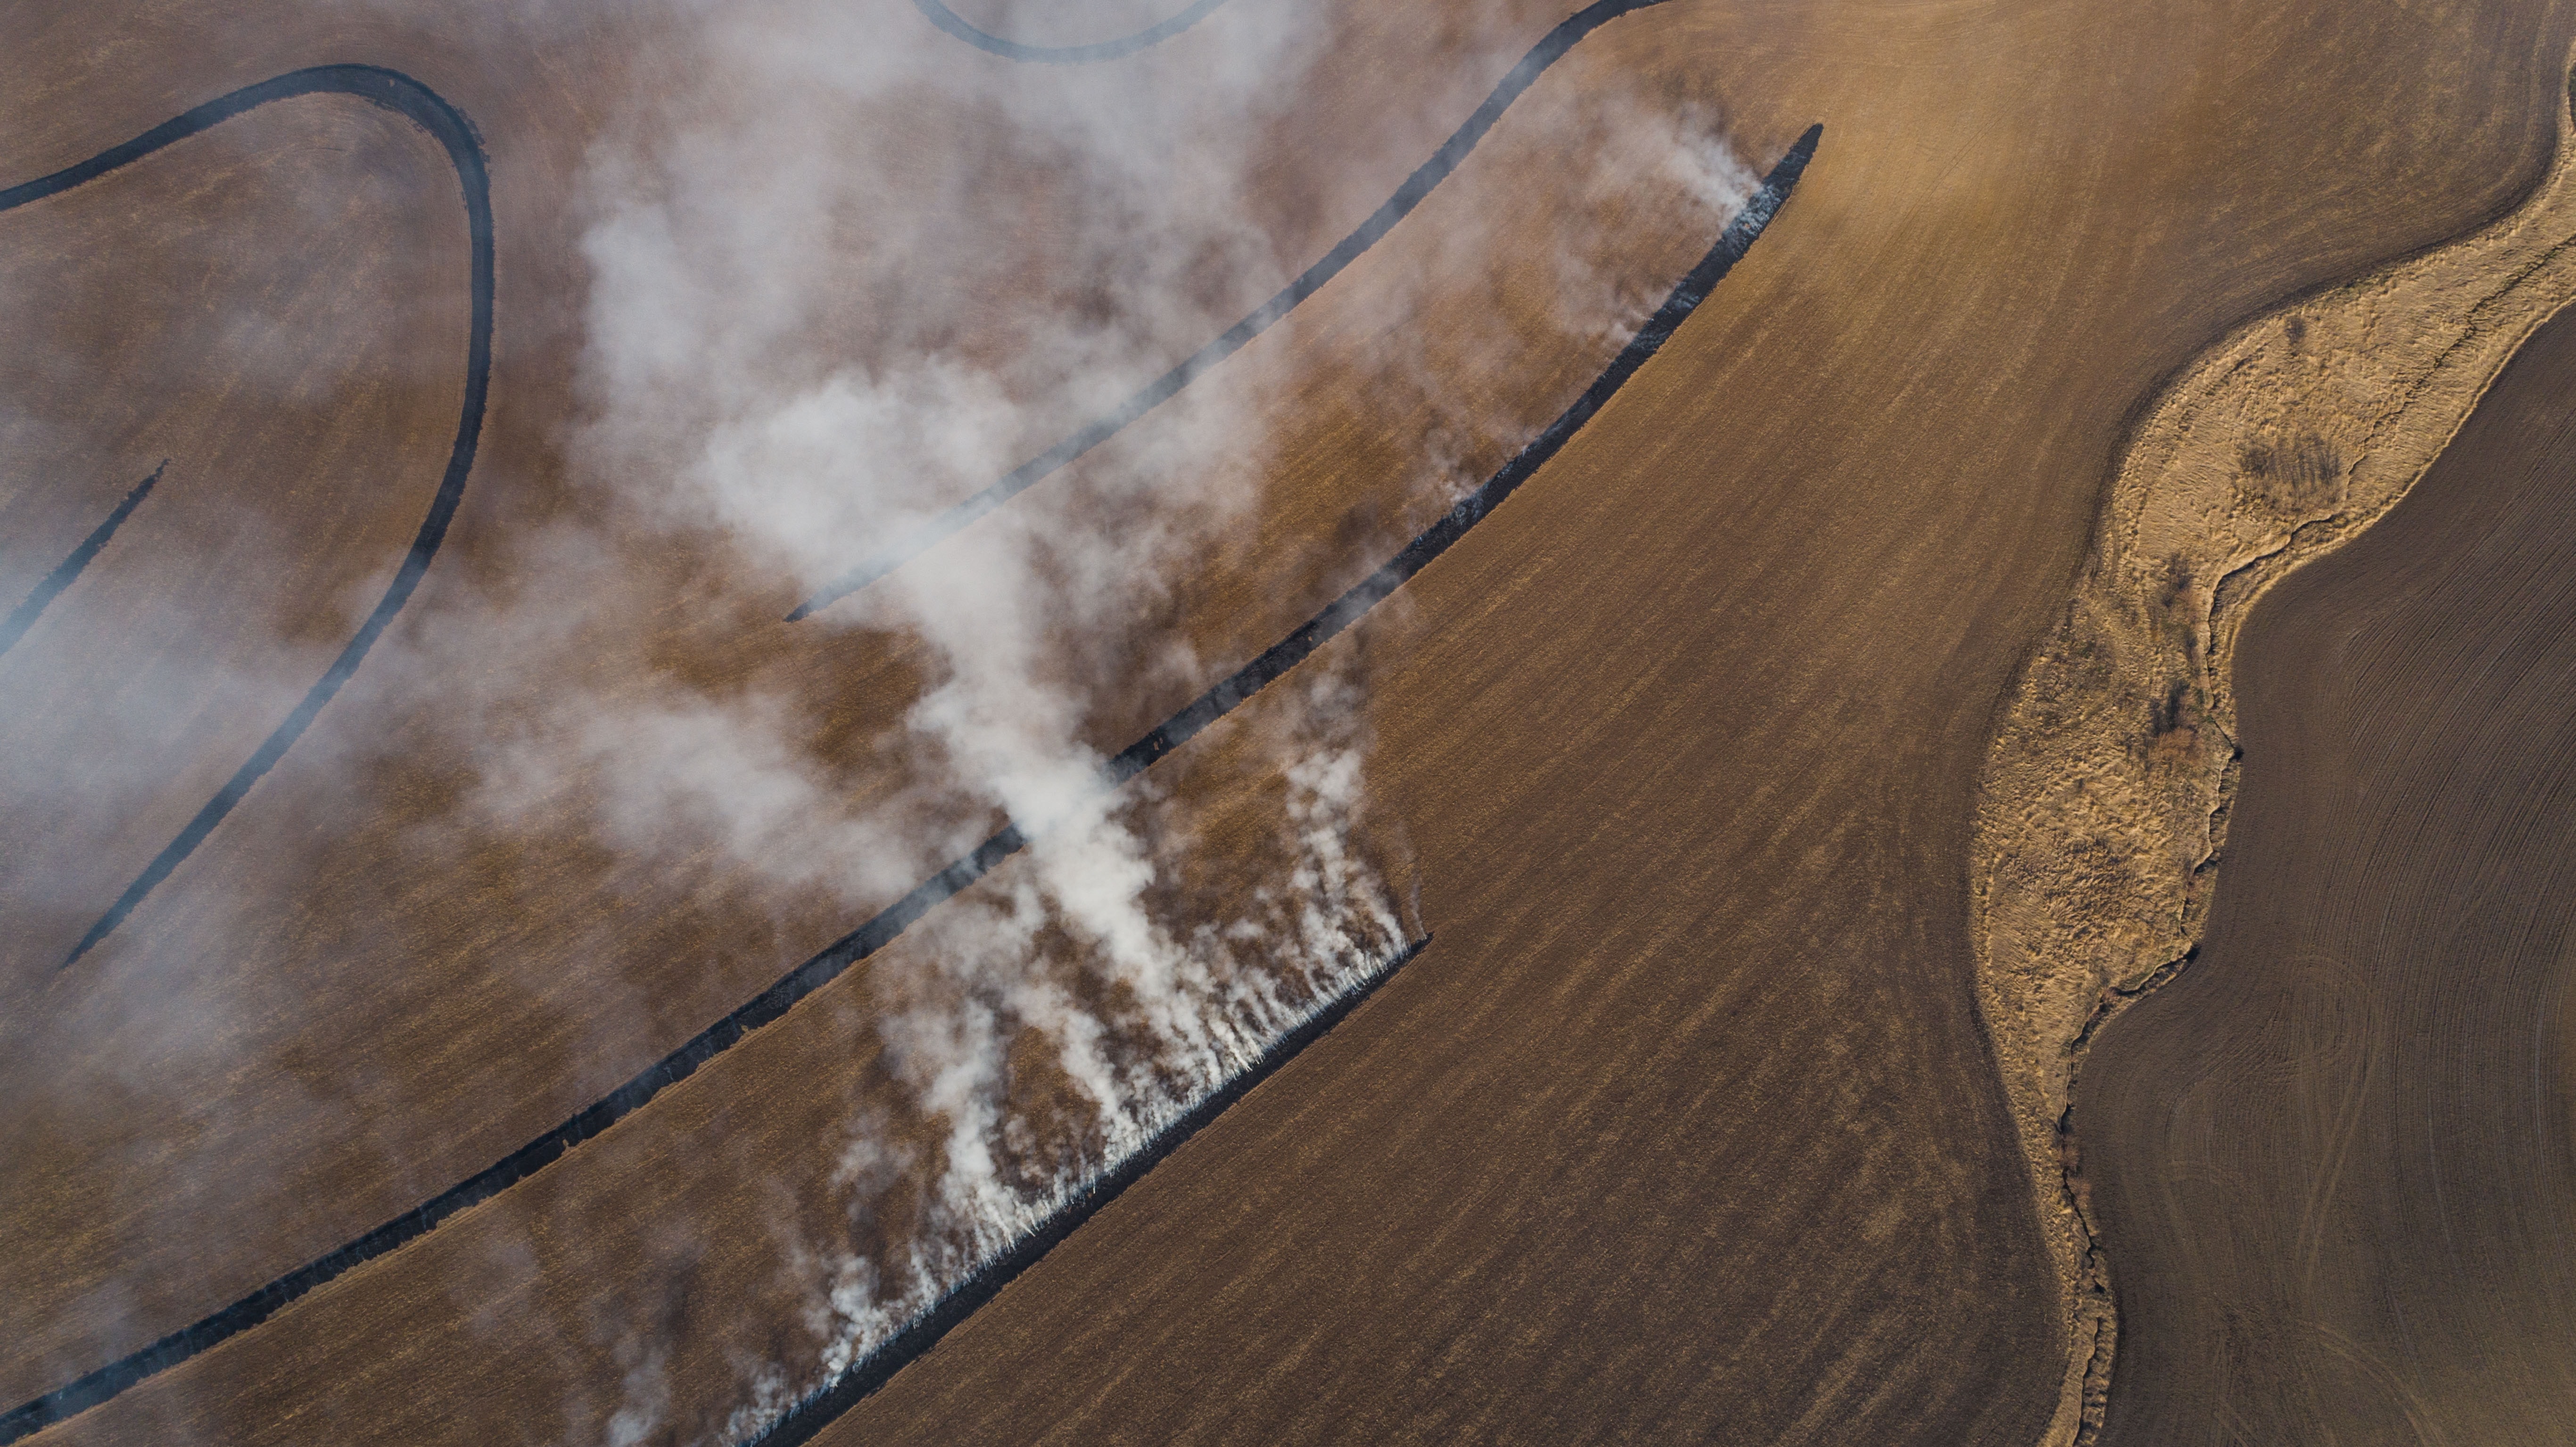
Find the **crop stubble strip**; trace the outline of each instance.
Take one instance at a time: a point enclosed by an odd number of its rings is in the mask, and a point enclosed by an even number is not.
[[[457,172],[467,214],[471,253],[471,319],[463,404],[446,469],[430,508],[387,590],[333,662],[289,715],[94,923],[62,963],[75,963],[109,933],[192,853],[287,752],[357,669],[393,618],[406,604],[444,540],[475,459],[488,390],[493,320],[494,242],[487,167],[479,138],[463,113],[422,83],[397,71],[367,65],[328,65],[298,70],[233,91],[73,166],[0,191],[0,213],[71,190],[265,104],[303,96],[338,93],[367,101],[411,120],[439,142]]]
[[[932,908],[970,886],[1029,842],[1014,823],[996,834],[605,1097],[449,1190],[195,1322],[0,1416],[0,1443],[12,1442],[96,1404],[257,1324],[308,1292],[362,1264],[420,1238],[456,1213],[491,1199],[612,1125],[888,943]],[[1328,642],[1466,534],[1563,447],[1670,337],[1762,233],[1800,178],[1822,134],[1815,124],[1784,155],[1713,246],[1586,391],[1504,467],[1382,566],[1284,638],[1106,763],[1101,786],[1113,789],[1141,773]],[[477,356],[488,374],[490,232],[488,207],[477,230]],[[213,121],[167,136],[177,120],[101,157],[119,166]],[[251,87],[179,118],[184,121],[250,93],[316,73],[309,70]],[[1588,11],[1624,12],[1663,0],[1606,0]],[[261,97],[215,120],[271,100],[335,87],[318,86]],[[371,67],[322,67],[319,71],[360,71],[417,83]],[[470,415],[480,422],[480,385],[469,388]]]
[[[22,638],[49,604],[72,584],[157,485],[168,465],[167,457],[146,477],[135,486],[56,568],[46,575],[5,619],[0,619],[0,655],[4,655]]]
[[[1667,0],[1598,0],[1551,29],[1504,77],[1477,108],[1363,223],[1275,295],[1213,340],[1117,406],[974,495],[913,527],[787,614],[789,623],[801,620],[881,578],[1031,486],[1076,461],[1251,342],[1340,273],[1412,211],[1464,160],[1512,103],[1583,38],[1611,20]]]

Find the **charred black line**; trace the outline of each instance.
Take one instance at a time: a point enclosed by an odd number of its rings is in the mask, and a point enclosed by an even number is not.
[[[175,1333],[0,1416],[0,1443],[10,1442],[95,1404],[260,1322],[307,1292],[426,1234],[457,1213],[492,1198],[606,1129],[888,943],[931,909],[974,883],[1029,842],[1016,824],[1011,824],[604,1098],[445,1192]],[[1103,770],[1103,786],[1113,788],[1136,776],[1308,656],[1456,542],[1560,449],[1671,336],[1764,230],[1799,180],[1822,134],[1816,124],[1781,159],[1710,250],[1582,396],[1492,478],[1362,582],[1282,640],[1110,760]]]
[[[979,49],[1015,61],[1046,64],[1087,64],[1115,59],[1138,53],[1193,26],[1227,0],[1198,0],[1182,12],[1128,36],[1096,43],[1070,46],[1031,46],[996,36],[972,26],[940,0],[912,0],[916,8],[939,29]]]
[[[53,599],[70,586],[160,480],[169,460],[165,457],[149,476],[138,483],[101,523],[58,566],[46,576],[5,620],[0,620],[0,654],[5,654],[19,641]]]
[[[1461,126],[1372,215],[1284,289],[1211,342],[1116,407],[974,495],[910,530],[794,608],[785,621],[797,622],[877,580],[1096,447],[1244,347],[1330,281],[1420,204],[1471,152],[1511,103],[1581,39],[1612,19],[1666,0],[1598,0],[1558,25],[1523,57]]]
[[[1232,1105],[1344,1019],[1432,941],[1427,935],[1402,949],[1266,1049],[1260,1057],[1162,1129],[1137,1150],[1096,1176],[1033,1230],[981,1266],[895,1334],[747,1442],[744,1447],[797,1447],[891,1380],[905,1366],[928,1352],[949,1332]]]
[[[262,105],[317,94],[347,94],[392,111],[419,126],[439,142],[459,175],[471,241],[471,323],[463,407],[442,482],[395,578],[359,629],[295,709],[88,930],[62,963],[70,966],[104,938],[213,831],[299,738],[350,677],[412,594],[439,549],[461,499],[476,452],[488,393],[494,292],[494,238],[486,160],[478,135],[462,112],[423,84],[395,70],[363,65],[326,65],[292,72],[228,93],[85,161],[0,192],[0,213],[69,190]],[[14,1412],[0,1421],[0,1442],[18,1418]]]

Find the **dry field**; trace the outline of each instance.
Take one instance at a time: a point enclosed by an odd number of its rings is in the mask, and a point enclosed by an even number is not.
[[[1044,668],[1138,681],[1086,702],[1078,737],[1113,751],[1313,612],[1558,413],[1621,344],[1553,316],[1569,255],[1624,299],[1659,296],[1714,234],[1618,157],[1622,125],[1711,117],[1757,171],[1820,120],[1825,142],[1780,219],[1683,330],[1553,464],[1368,621],[1159,768],[1142,811],[1174,907],[1220,917],[1281,868],[1284,776],[1330,683],[1365,698],[1368,809],[1352,840],[1437,941],[1363,1009],[1165,1163],[823,1440],[1724,1440],[2026,1443],[2072,1435],[2068,1304],[1979,1011],[1967,884],[1978,773],[2020,661],[2063,610],[2120,447],[2157,386],[2248,315],[2504,213],[2551,161],[2574,14],[2546,4],[2139,5],[1675,1],[1610,22],[1546,74],[1435,193],[1345,273],[1186,396],[1010,506],[1032,530],[1137,525],[1223,486],[1259,504],[1163,583],[1119,598],[1114,637],[1058,636]],[[324,62],[398,67],[472,116],[490,156],[499,257],[492,405],[464,510],[400,626],[279,767],[99,948],[64,968],[73,941],[289,708],[390,575],[438,481],[464,363],[466,228],[439,148],[391,115],[342,98],[279,102],[76,191],[1,215],[0,567],[12,587],[54,565],[164,456],[161,487],[0,666],[7,911],[0,971],[0,1400],[22,1402],[204,1315],[465,1178],[627,1079],[926,875],[821,880],[675,824],[641,842],[602,823],[615,759],[566,756],[555,789],[500,817],[473,804],[492,747],[568,696],[603,710],[760,696],[800,721],[840,809],[918,812],[923,837],[975,839],[999,822],[992,800],[929,786],[897,735],[937,660],[868,593],[790,627],[796,583],[605,493],[579,431],[599,148],[678,144],[747,100],[701,87],[687,24],[658,10],[263,4],[22,8],[1,19],[0,184],[63,167],[233,88]],[[902,1219],[851,1215],[848,1144],[905,1108],[880,1024],[968,933],[938,917],[544,1172],[37,1441],[692,1441],[720,1437],[772,1365],[815,1362],[820,1260]],[[1267,264],[1182,274],[1148,341],[1176,358],[1258,303],[1380,204],[1565,8],[1331,6],[1301,85],[1235,160]],[[1083,201],[972,106],[870,115],[900,185],[969,172],[904,287],[942,303],[939,344],[1028,389],[1003,465],[1047,445],[1090,409],[1011,371],[1034,313],[1086,302]],[[824,230],[780,350],[886,346],[871,319],[904,308]],[[1175,88],[1283,0],[1237,0],[1098,83]],[[910,5],[870,0],[828,42],[929,30]],[[1021,858],[956,901],[955,917],[1028,882]],[[980,85],[1019,84],[1011,60],[955,45]],[[1231,428],[1264,444],[1210,459],[1187,448]]]

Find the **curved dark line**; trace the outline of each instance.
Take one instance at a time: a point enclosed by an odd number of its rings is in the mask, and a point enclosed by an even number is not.
[[[302,1295],[359,1265],[420,1238],[460,1211],[490,1199],[611,1126],[887,944],[932,908],[970,886],[1028,842],[1016,823],[999,832],[602,1099],[449,1190],[151,1345],[0,1416],[0,1443],[7,1443],[101,1401],[262,1321]],[[1114,789],[1151,766],[1334,637],[1462,537],[1552,457],[1665,342],[1759,237],[1797,182],[1821,137],[1821,125],[1810,128],[1773,169],[1714,245],[1590,387],[1498,473],[1369,576],[1290,634],[1107,762],[1102,785]]]
[[[37,584],[28,596],[0,624],[0,655],[5,655],[26,633],[46,607],[72,584],[159,481],[170,459],[164,458],[152,473],[135,486],[107,517],[53,570]]]
[[[1252,341],[1330,281],[1420,204],[1469,154],[1510,105],[1575,44],[1609,20],[1666,2],[1662,0],[1599,0],[1559,24],[1521,59],[1468,118],[1370,217],[1276,295],[1198,351],[1117,406],[974,495],[916,526],[797,606],[785,619],[796,622],[877,580],[1041,480],[1080,458]]]
[[[0,192],[0,213],[69,190],[265,104],[314,94],[344,94],[367,101],[409,119],[440,143],[458,174],[468,219],[471,248],[471,325],[465,391],[460,418],[441,485],[396,575],[368,617],[300,703],[79,940],[61,966],[72,965],[106,936],[211,833],[300,737],[355,671],[417,586],[440,547],[463,494],[476,452],[488,394],[494,293],[494,238],[486,160],[479,138],[465,114],[420,82],[395,70],[365,65],[326,65],[292,72],[228,93],[78,164]]]
[[[1427,934],[1386,959],[1269,1046],[1261,1056],[1170,1122],[1140,1147],[1093,1178],[1028,1233],[972,1272],[897,1332],[745,1443],[743,1447],[799,1447],[928,1351],[949,1332],[1232,1105],[1344,1020],[1432,942]]]
[[[1125,37],[1089,44],[1070,46],[1032,46],[995,36],[968,23],[940,0],[912,0],[916,8],[939,29],[979,49],[1015,61],[1046,64],[1089,64],[1136,54],[1186,30],[1224,4],[1227,0],[1197,0],[1181,13]]]

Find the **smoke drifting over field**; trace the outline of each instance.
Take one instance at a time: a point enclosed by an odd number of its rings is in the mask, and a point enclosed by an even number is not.
[[[1357,850],[1366,745],[1361,679],[1298,680],[1298,725],[1279,741],[1286,786],[1277,876],[1243,881],[1221,914],[1162,878],[1177,820],[1144,788],[1102,790],[1097,711],[1158,682],[1197,687],[1238,660],[1202,660],[1149,625],[1191,560],[1259,504],[1260,426],[1221,397],[1194,397],[1114,467],[1060,480],[1073,496],[1000,512],[803,627],[875,629],[918,651],[923,690],[900,719],[912,799],[857,813],[810,746],[815,724],[776,699],[696,695],[634,713],[576,716],[578,745],[608,760],[602,817],[626,847],[716,845],[735,867],[880,901],[973,844],[993,809],[1035,841],[1005,873],[938,911],[864,982],[890,1086],[836,1142],[847,1235],[799,1243],[815,1358],[757,1364],[724,1437],[745,1436],[891,1335],[901,1324],[1403,940],[1388,881]],[[999,66],[920,26],[912,47],[853,32],[841,6],[706,17],[704,86],[655,103],[638,143],[602,146],[586,182],[592,267],[577,460],[673,532],[719,540],[745,571],[812,590],[1117,401],[1229,323],[1234,298],[1300,264],[1272,252],[1239,193],[1266,108],[1291,94],[1318,38],[1291,7],[1250,6],[1203,51],[1190,87],[1139,86],[1109,73]],[[657,1373],[641,1371],[611,1424],[611,1441],[643,1441],[660,1422]],[[1053,232],[1033,245],[998,219],[993,193],[1038,188]],[[977,334],[958,326],[980,292],[1011,299]]]
[[[764,908],[784,936],[820,918],[856,923],[1012,820],[1032,845],[837,989],[877,1062],[840,1135],[812,1145],[837,1163],[831,1230],[774,1226],[809,1304],[802,1355],[737,1361],[743,1406],[674,1400],[674,1342],[632,1319],[600,1323],[624,1372],[607,1439],[750,1433],[883,1340],[942,1291],[1416,934],[1397,821],[1371,815],[1366,649],[1318,653],[1227,728],[1259,766],[1267,838],[1228,837],[1194,864],[1195,810],[1157,773],[1105,791],[1102,765],[1135,735],[1138,700],[1187,700],[1246,660],[1200,652],[1187,625],[1213,571],[1265,515],[1296,325],[1273,332],[1260,388],[1221,367],[1090,457],[804,622],[778,622],[788,607],[1113,406],[1272,296],[1434,149],[1550,20],[1497,18],[1339,149],[1309,145],[1297,107],[1316,63],[1361,39],[1321,7],[1240,0],[1157,51],[1107,67],[1017,66],[963,46],[902,5],[672,3],[666,83],[641,83],[600,130],[571,195],[587,274],[559,482],[530,527],[447,558],[360,680],[471,768],[451,809],[407,834],[412,872],[462,874],[494,841],[613,855],[619,899],[544,899],[563,914],[615,915],[629,886]],[[1609,355],[1674,281],[1630,256],[1620,219],[1646,213],[1702,250],[1756,186],[1711,117],[1662,97],[1559,89],[1547,103],[1553,246],[1531,243],[1529,214],[1454,210],[1405,231],[1418,274],[1374,274],[1375,336],[1336,336],[1318,366],[1362,369],[1365,424],[1399,437],[1417,475],[1372,490],[1404,505],[1304,560],[1335,591],[1490,472],[1569,398],[1511,415],[1487,384],[1535,346]],[[91,1009],[194,1024],[225,1017],[219,982],[148,982],[111,948],[92,961]],[[326,726],[297,744],[296,765],[349,779],[345,817],[302,821],[315,833],[357,828],[389,756],[423,742],[332,737]],[[783,629],[891,659],[886,696],[835,696],[784,664]],[[95,880],[56,881],[40,855],[4,862],[14,907],[92,912]],[[762,664],[731,673],[670,663],[655,638],[739,626]],[[317,644],[268,639],[239,710],[308,687]],[[65,738],[43,759],[0,771],[12,797],[100,807],[95,786],[66,802]],[[597,1022],[604,1071],[630,1071],[633,1040],[672,1032]],[[271,903],[248,893],[206,907],[248,938]],[[193,1129],[233,1106],[214,1095],[170,1105]],[[526,487],[486,464],[475,488]],[[594,953],[633,952],[609,922]],[[1456,294],[1491,298],[1462,324]],[[229,1023],[202,1050],[242,1048]]]
[[[1270,874],[1214,892],[1170,877],[1185,820],[1144,781],[1115,796],[1100,788],[1102,711],[1145,690],[1194,692],[1242,660],[1199,657],[1160,620],[1202,556],[1256,515],[1272,436],[1257,404],[1210,381],[1152,415],[1111,461],[1058,477],[799,628],[872,630],[912,652],[922,685],[898,724],[906,790],[861,806],[815,743],[818,721],[779,697],[692,688],[647,701],[569,700],[517,721],[481,802],[504,815],[576,759],[611,839],[859,901],[882,900],[974,844],[998,812],[1035,840],[1026,858],[935,914],[865,981],[889,1087],[837,1142],[847,1235],[797,1243],[817,1358],[758,1364],[725,1436],[742,1437],[838,1372],[1404,940],[1394,883],[1364,849],[1367,686],[1357,664],[1309,664],[1266,726],[1285,784]],[[1003,65],[922,27],[839,4],[709,9],[698,16],[691,86],[647,99],[594,150],[581,192],[591,270],[573,459],[607,506],[804,596],[1111,406],[1218,332],[1312,258],[1275,249],[1259,189],[1306,70],[1333,37],[1311,8],[1245,2],[1190,33],[1186,55],[1148,70]],[[1716,232],[1756,183],[1708,120],[1611,96],[1585,102],[1567,181],[1579,204],[1680,203]],[[1372,360],[1430,436],[1423,491],[1442,504],[1525,438],[1449,394],[1439,354],[1514,342],[1505,332],[1415,345],[1399,316]],[[1563,336],[1624,338],[1671,280],[1635,274],[1606,238],[1556,255],[1537,292]],[[610,1438],[643,1441],[662,1421],[659,1370],[643,1350]],[[1493,266],[1494,238],[1468,229],[1444,236],[1443,267]],[[1426,153],[1464,105],[1392,129],[1408,160]],[[1461,75],[1497,75],[1524,33],[1467,46]]]

